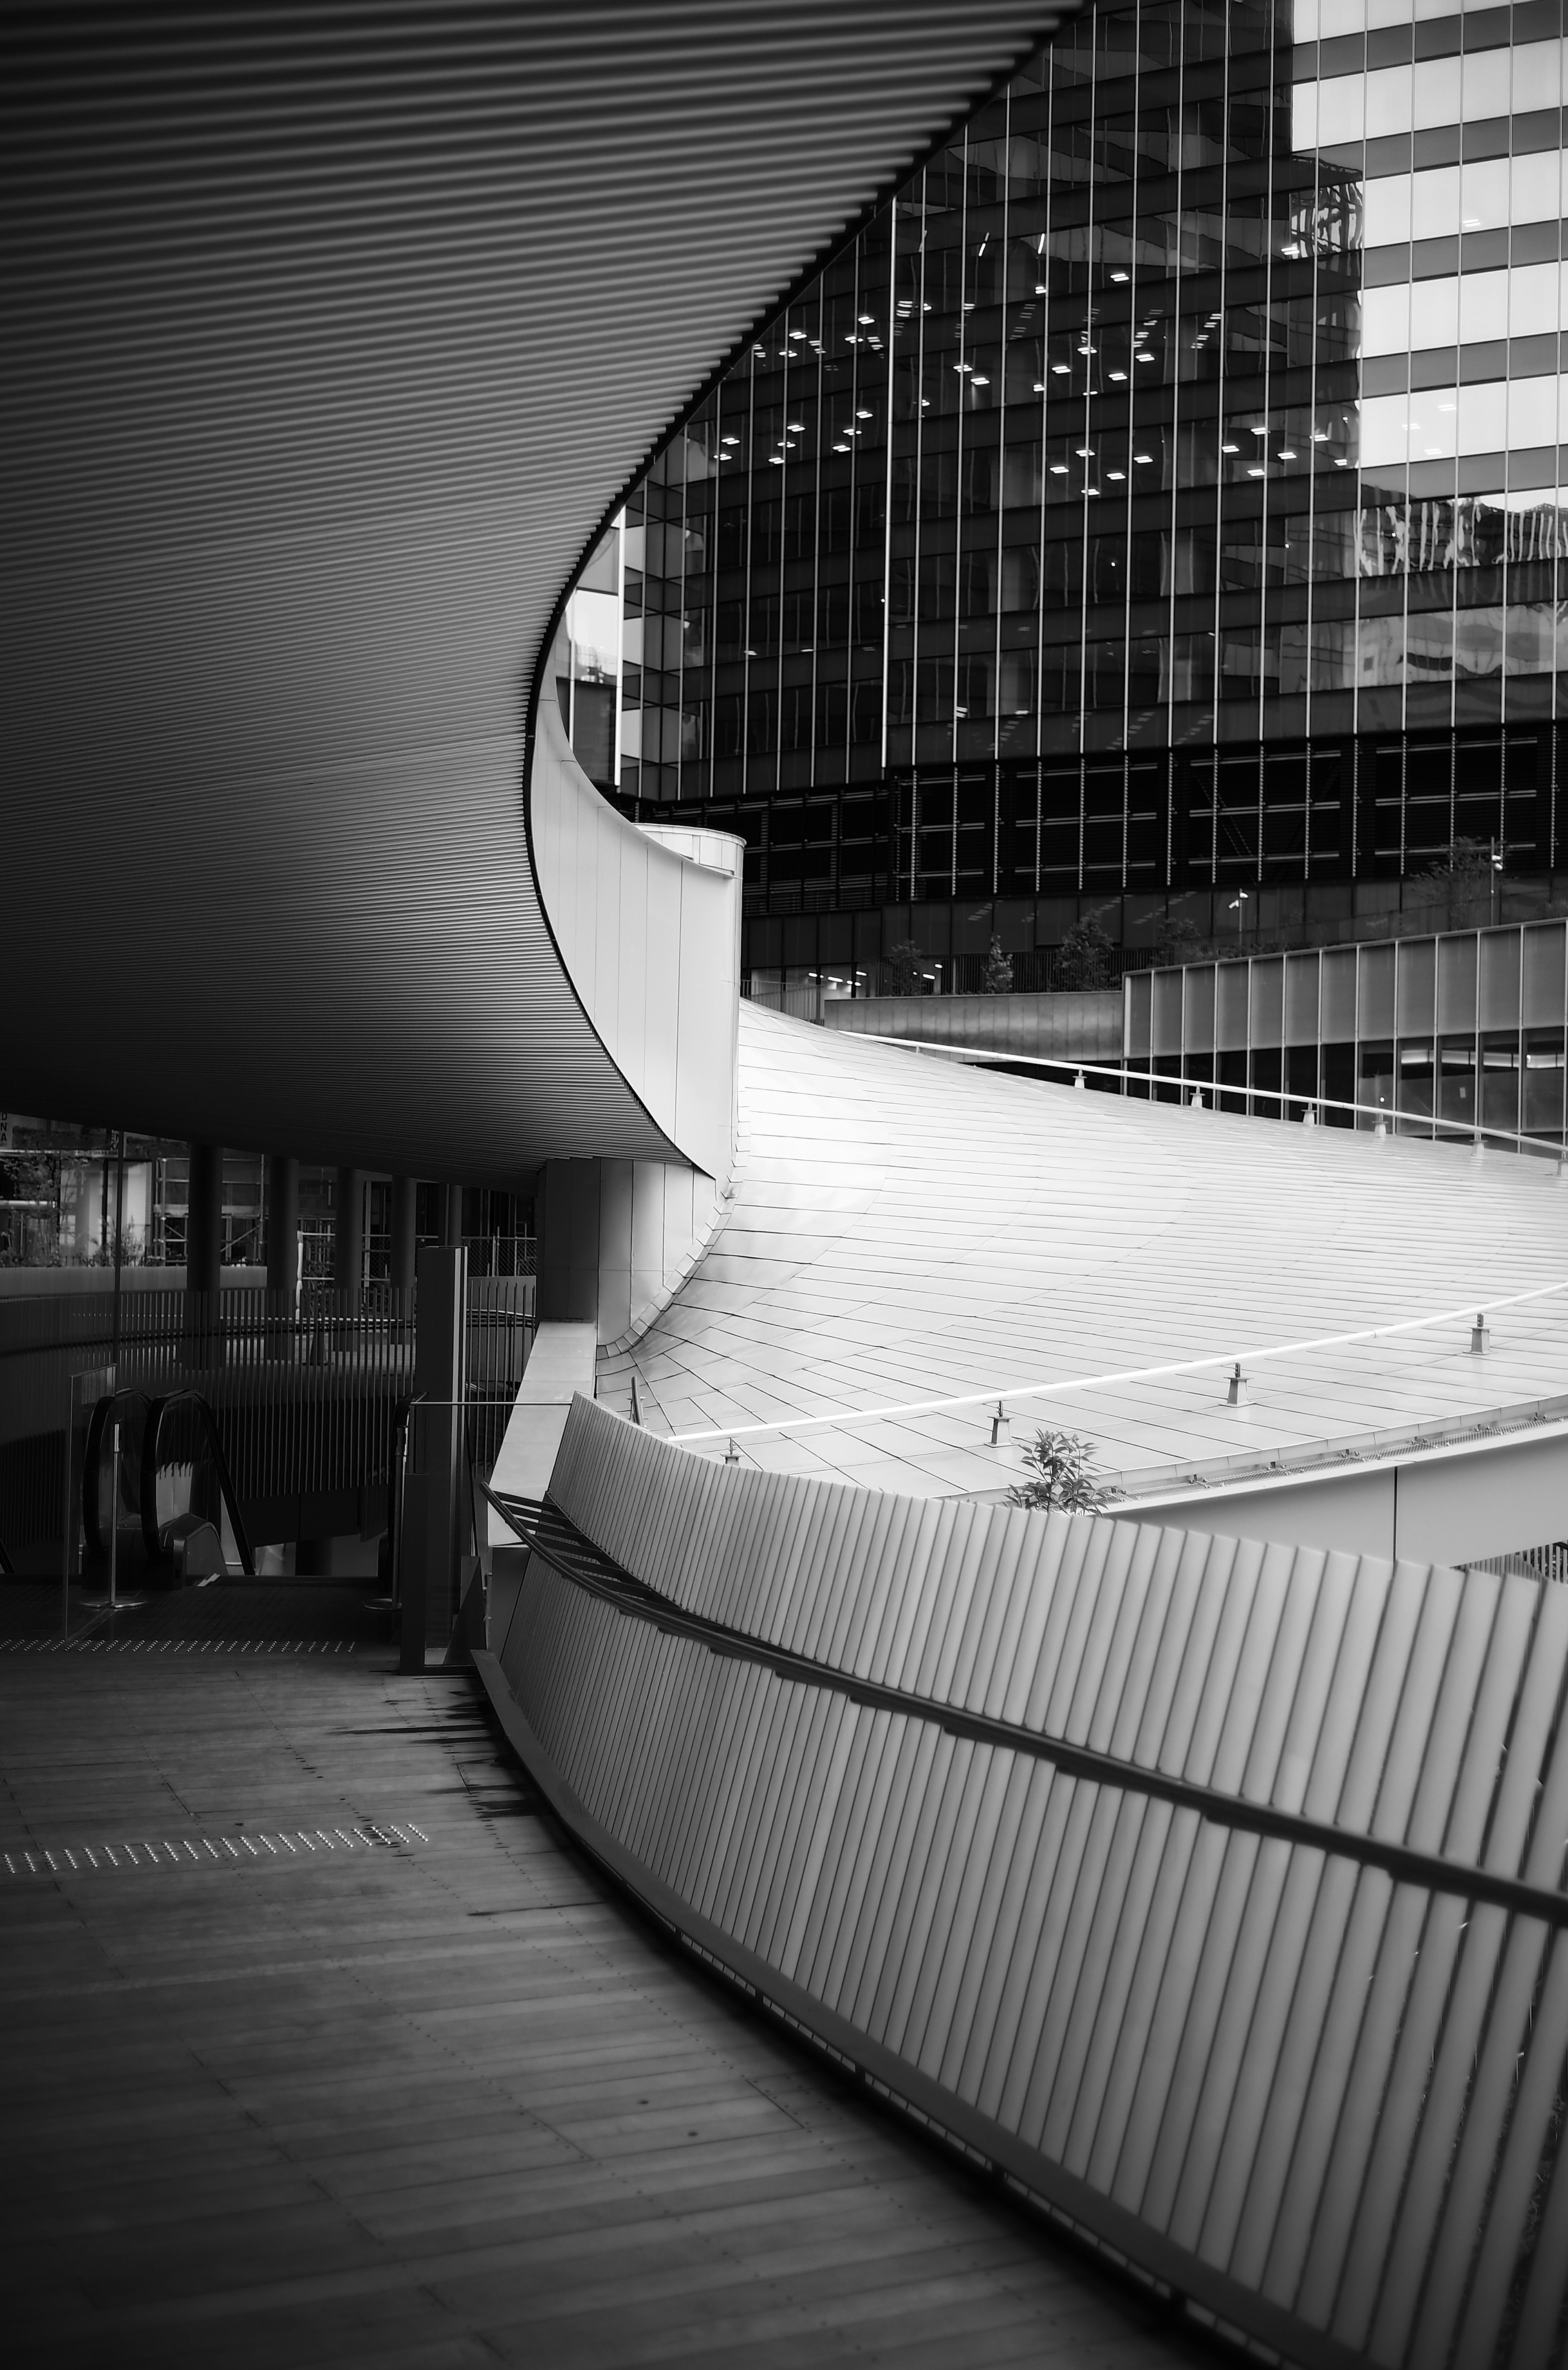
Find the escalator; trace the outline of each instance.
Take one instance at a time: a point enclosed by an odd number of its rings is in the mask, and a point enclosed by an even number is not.
[[[113,1567],[128,1582],[147,1586],[186,1586],[239,1572],[253,1579],[255,1563],[213,1408],[202,1393],[185,1388],[153,1398],[134,1388],[102,1395],[89,1417],[83,1464],[81,1515],[87,1565],[101,1573]]]

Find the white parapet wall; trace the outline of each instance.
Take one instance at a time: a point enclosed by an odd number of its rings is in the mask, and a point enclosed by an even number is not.
[[[539,1179],[539,1306],[543,1320],[593,1323],[602,1344],[622,1350],[637,1340],[679,1288],[709,1242],[731,1171],[735,1139],[743,843],[724,833],[635,827],[600,797],[576,763],[554,703],[542,701],[532,778],[531,828],[541,895],[568,975],[597,1037],[669,1145],[669,1158],[563,1158],[544,1163]]]

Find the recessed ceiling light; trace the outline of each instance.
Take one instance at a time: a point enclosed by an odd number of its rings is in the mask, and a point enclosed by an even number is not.
[[[1053,374],[1069,374],[1070,366],[1064,362],[1059,362],[1052,366]]]
[[[1297,457],[1297,452],[1293,448],[1283,448],[1276,456],[1283,461],[1293,460]]]
[[[868,315],[862,315],[857,317],[860,326],[871,326],[874,322],[874,316]]]
[[[1120,471],[1113,470],[1107,473],[1110,480],[1115,482],[1124,482],[1124,473]]]
[[[1125,383],[1126,374],[1121,371],[1113,371],[1109,374],[1111,380],[1114,383]]]
[[[1129,274],[1124,270],[1112,271],[1110,276],[1113,282],[1117,283],[1124,283],[1128,280]]]
[[[1147,452],[1134,454],[1135,463],[1142,465],[1152,463],[1154,456]]]
[[[1235,443],[1222,443],[1220,450],[1222,454],[1234,454],[1238,453],[1239,448]]]

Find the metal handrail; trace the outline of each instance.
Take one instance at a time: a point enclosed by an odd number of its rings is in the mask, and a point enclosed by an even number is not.
[[[998,1401],[1081,1391],[1168,1378],[1375,1340],[1458,1322],[1472,1322],[1474,1317],[1568,1292],[1568,1279],[1487,1301],[1467,1300],[1460,1306],[1423,1317],[1324,1336],[1318,1336],[1105,1374],[990,1386],[983,1391],[857,1410],[851,1409],[754,1424],[730,1425],[669,1434],[675,1444],[789,1434],[813,1428],[846,1428],[864,1422],[992,1406]]]
[[[156,1513],[156,1483],[162,1427],[167,1415],[177,1407],[190,1407],[196,1413],[204,1430],[222,1500],[227,1513],[244,1573],[248,1577],[256,1577],[254,1560],[213,1408],[202,1394],[185,1388],[149,1402],[143,1439],[141,1464],[141,1519],[144,1540],[150,1559],[162,1553],[162,1530]]]
[[[929,1723],[956,1737],[1050,1764],[1066,1776],[1168,1803],[1222,1828],[1254,1834],[1378,1869],[1396,1880],[1472,1901],[1484,1901],[1558,1928],[1568,1925],[1568,1893],[1382,1835],[1217,1788],[1155,1765],[1134,1761],[1099,1746],[857,1672],[686,1606],[620,1567],[551,1501],[532,1531],[501,1501],[491,1499],[518,1536],[569,1584],[614,1606],[617,1612],[707,1647],[709,1651],[769,1670],[782,1681],[840,1694],[875,1711]]]
[[[1379,1103],[1376,1105],[1223,1080],[1186,1078],[1164,1073],[1079,1060],[1072,1056],[1032,1055],[998,1049],[974,1048],[945,1041],[855,1032],[861,1041],[940,1054],[963,1064],[985,1063],[1025,1066],[1147,1083],[1177,1089],[1185,1107],[1194,1096],[1197,1108],[1211,1109],[1215,1105],[1202,1101],[1205,1088],[1212,1096],[1247,1096],[1302,1106],[1314,1111],[1333,1110],[1374,1117],[1385,1127],[1389,1121],[1443,1131],[1447,1136],[1468,1135],[1479,1145],[1493,1137],[1540,1153],[1556,1152],[1559,1167],[1568,1171],[1568,1141],[1535,1133],[1444,1119],[1434,1112],[1414,1112]]]

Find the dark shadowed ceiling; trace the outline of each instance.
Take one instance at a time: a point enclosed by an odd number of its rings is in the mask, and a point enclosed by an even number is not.
[[[553,1152],[656,1153],[663,1140],[602,1053],[557,964],[526,858],[522,723],[551,612],[601,520],[694,394],[847,225],[1067,13],[1074,0],[864,0],[789,6],[541,5],[10,12],[6,29],[5,792],[0,1105],[420,1173],[504,1181]]]

